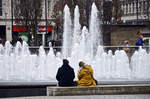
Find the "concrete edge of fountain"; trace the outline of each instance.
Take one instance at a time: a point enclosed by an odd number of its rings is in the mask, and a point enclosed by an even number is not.
[[[17,87],[22,86],[57,86],[57,82],[55,81],[53,82],[49,81],[0,81],[0,87],[15,86],[19,86]],[[150,80],[101,80],[103,81],[98,81],[98,85],[128,85],[131,84],[129,85],[140,84],[150,84]]]
[[[82,87],[84,88],[73,86],[75,87],[57,87],[57,82],[49,82],[43,81],[35,82],[23,82],[23,81],[18,82],[12,81],[14,82],[6,82],[2,81],[4,82],[0,82],[0,98],[9,97],[16,97],[33,96],[45,96],[49,94],[50,90],[48,92],[48,89],[51,89],[51,92],[56,90],[56,94],[57,92],[60,93],[58,92],[62,93],[57,95],[61,95],[65,94],[70,95],[72,95],[70,94],[77,95],[90,95],[107,94],[113,94],[115,90],[116,93],[114,94],[119,94],[121,93],[128,94],[128,89],[132,89],[133,91],[133,92],[140,94],[145,94],[149,92],[150,92],[150,82],[124,82],[124,84],[122,80],[122,82],[117,82],[109,81],[106,82],[102,81],[98,83],[100,84],[91,89],[91,87]],[[138,90],[142,89],[144,91],[134,91],[135,90],[133,89]],[[86,90],[88,90],[88,92],[83,92]],[[121,92],[116,91],[118,90],[121,90]],[[67,90],[66,93],[63,91]],[[72,92],[73,93],[68,93],[68,92]],[[60,88],[61,92],[59,90]],[[129,91],[132,93],[130,90]],[[70,88],[72,89],[69,89]],[[123,91],[124,90],[126,91]],[[109,92],[111,93],[108,93]]]
[[[150,94],[150,84],[135,84],[133,85],[99,85],[95,87],[47,87],[47,96],[66,96],[81,95],[116,95],[131,94]]]
[[[0,81],[0,87],[4,87],[13,86],[19,86],[17,87],[21,86],[19,87],[26,86],[56,86],[57,84],[57,82],[53,82],[43,81]]]

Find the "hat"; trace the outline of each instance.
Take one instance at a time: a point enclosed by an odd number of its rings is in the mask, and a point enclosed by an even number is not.
[[[80,61],[79,64],[80,67],[83,67],[85,63],[82,61]]]
[[[127,44],[129,43],[128,40],[125,40],[124,43]]]
[[[69,61],[67,59],[63,59],[63,64],[69,64]]]

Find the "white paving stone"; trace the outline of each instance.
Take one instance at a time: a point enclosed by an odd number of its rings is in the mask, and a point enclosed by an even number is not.
[[[150,94],[145,94],[143,95],[97,95],[83,96],[51,96],[47,97],[47,96],[33,97],[24,97],[10,98],[0,98],[3,99],[150,99]]]

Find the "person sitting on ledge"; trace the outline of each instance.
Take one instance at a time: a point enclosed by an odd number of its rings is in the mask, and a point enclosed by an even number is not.
[[[67,59],[63,59],[63,65],[58,69],[57,73],[56,78],[58,81],[58,85],[62,87],[69,86],[74,86],[77,84],[73,81],[75,77],[74,69],[69,65],[69,61]]]
[[[90,65],[86,65],[85,63],[81,61],[80,63],[79,61],[79,65],[80,69],[78,73],[78,79],[80,80],[77,81],[77,85],[80,86],[96,86],[96,82],[97,83],[93,76],[93,70],[91,66]]]

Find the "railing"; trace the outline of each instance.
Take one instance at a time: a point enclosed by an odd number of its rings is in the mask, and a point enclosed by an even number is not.
[[[30,49],[31,54],[38,54],[39,52],[39,50],[40,46],[29,46],[29,51]],[[62,46],[56,46],[54,47],[53,48],[55,55],[57,52],[61,52]],[[48,52],[50,48],[51,47],[45,46],[47,47],[44,47],[46,53],[48,53]]]
[[[124,50],[129,58],[130,59],[134,52],[139,49],[140,46],[104,46],[104,49],[107,53],[107,51],[112,50],[113,54],[114,54],[116,50]],[[143,46],[141,47],[147,51],[147,52],[148,54],[150,50],[150,46]]]
[[[116,50],[125,50],[128,56],[131,57],[132,55],[135,51],[136,50],[140,49],[139,48],[139,46],[127,46],[129,47],[125,46],[102,46],[104,47],[104,51],[106,51],[106,52],[110,50],[112,50],[113,53],[113,55]],[[37,55],[39,51],[39,47],[41,46],[30,46],[29,48],[32,54],[36,53]],[[62,48],[62,46],[54,46],[53,49],[54,49],[54,53],[61,52]],[[150,46],[142,46],[143,50],[144,49],[149,53],[150,50]],[[49,50],[49,47],[44,47],[44,48],[46,52],[47,54]]]

